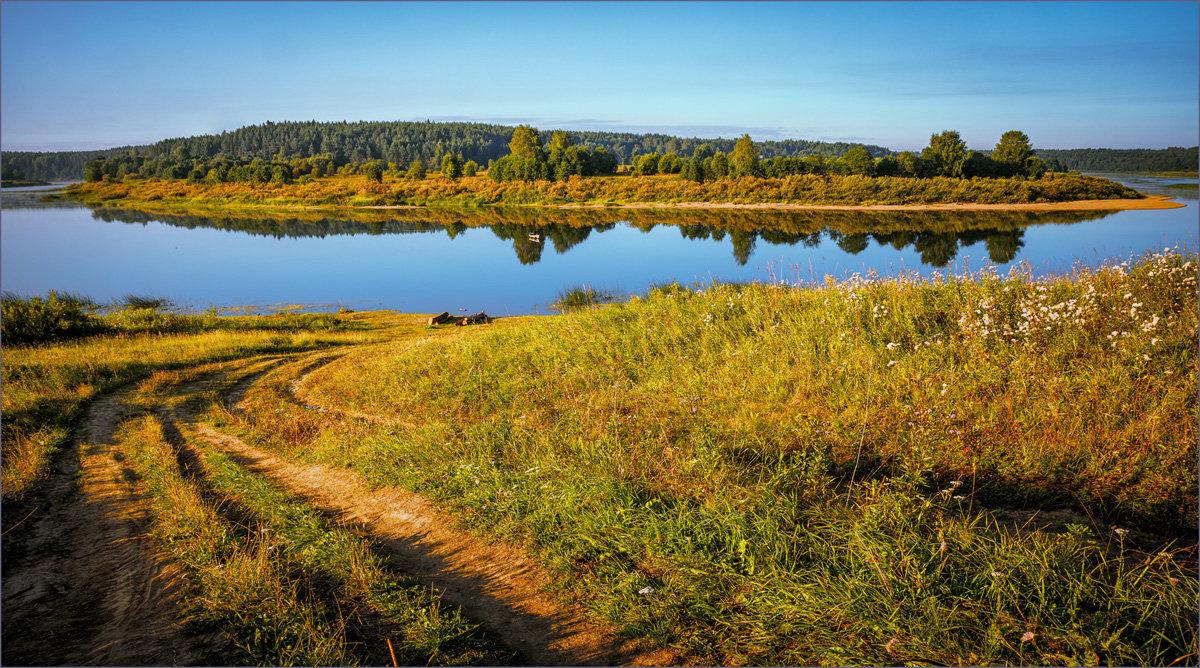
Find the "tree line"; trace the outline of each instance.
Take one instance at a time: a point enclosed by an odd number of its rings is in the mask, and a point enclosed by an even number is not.
[[[489,161],[487,173],[492,180],[500,182],[509,181],[566,181],[572,176],[595,176],[615,174],[618,167],[617,158],[601,146],[593,150],[576,145],[570,134],[564,131],[554,131],[551,135],[549,146],[543,149],[538,131],[530,126],[521,125],[514,130],[509,146],[509,154],[495,161]]]
[[[1054,160],[1062,164],[1065,169],[1077,171],[1110,172],[1169,172],[1176,171],[1195,172],[1200,164],[1200,150],[1196,147],[1187,148],[1171,147],[1164,149],[1039,149],[1038,154],[1049,160]]]
[[[135,149],[144,160],[159,160],[183,153],[197,160],[222,160],[248,162],[255,159],[280,163],[317,156],[328,156],[338,167],[374,162],[407,166],[418,160],[428,168],[436,169],[447,153],[481,165],[505,157],[514,127],[478,123],[398,122],[269,122],[211,135],[166,139],[149,145],[129,146],[97,151],[54,152],[3,152],[3,160],[18,165],[29,177],[51,180],[76,180],[82,177],[84,166],[93,159],[119,157]],[[628,164],[634,156],[649,153],[691,154],[697,146],[705,142],[722,151],[731,151],[736,140],[685,138],[650,133],[644,134],[585,131],[564,131],[573,145],[593,152],[602,147],[621,164]],[[833,158],[857,144],[786,140],[761,143],[760,149],[766,157],[814,155]],[[876,146],[866,147],[875,155],[887,155],[889,150]],[[538,134],[543,145],[552,141],[552,132]]]
[[[514,127],[479,123],[395,122],[306,122],[268,122],[218,134],[166,139],[149,145],[90,151],[52,152],[2,152],[3,162],[20,168],[31,179],[76,180],[82,177],[85,164],[97,158],[108,159],[128,154],[132,149],[158,169],[154,176],[166,172],[165,162],[181,152],[200,162],[215,160],[246,163],[255,159],[278,164],[325,155],[339,168],[348,164],[359,168],[370,161],[409,167],[418,160],[428,168],[436,169],[448,153],[465,163],[472,160],[481,166],[506,156]],[[1197,148],[1115,150],[1103,149],[1037,150],[1048,169],[1101,171],[1194,171],[1197,166]],[[738,140],[687,138],[651,133],[644,134],[589,131],[563,131],[574,146],[593,152],[602,147],[622,165],[631,165],[638,156],[654,154],[690,157],[703,145],[715,153],[732,154]],[[797,173],[801,168],[795,159],[820,158],[829,173],[840,173],[838,160],[858,148],[876,159],[888,157],[899,160],[902,155],[880,146],[837,142],[781,140],[757,142],[756,147],[765,169],[775,168],[776,173]],[[552,141],[552,132],[538,133],[543,146]],[[775,158],[793,159],[789,162],[766,162]]]
[[[865,147],[857,146],[830,161],[818,156],[765,158],[759,146],[746,134],[737,141],[728,155],[707,143],[697,145],[689,159],[670,153],[664,154],[652,153],[635,156],[631,165],[631,175],[677,174],[684,179],[701,183],[707,180],[727,178],[738,179],[743,177],[782,178],[793,175],[822,174],[913,177],[988,178],[1039,177],[1050,169],[1064,171],[1057,162],[1049,166],[1035,154],[1027,135],[1017,130],[1005,132],[991,152],[968,151],[958,131],[947,131],[931,135],[930,144],[918,154],[908,151],[895,155],[874,156]],[[533,175],[519,180],[537,180],[545,175]],[[496,180],[517,180],[516,176]]]

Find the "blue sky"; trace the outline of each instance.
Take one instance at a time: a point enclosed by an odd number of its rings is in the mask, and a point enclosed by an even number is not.
[[[218,132],[272,120],[465,120],[555,128],[669,133],[678,135],[861,141],[900,150],[923,148],[934,131],[958,130],[971,148],[990,148],[1005,130],[1021,129],[1041,148],[1194,146],[1198,143],[1198,38],[1200,19],[1197,2],[867,2],[667,3],[267,2],[5,2],[0,5],[0,145],[7,150],[75,150],[148,143],[166,138]]]

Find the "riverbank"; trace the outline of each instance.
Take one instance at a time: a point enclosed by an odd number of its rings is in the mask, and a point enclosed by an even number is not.
[[[149,203],[185,203],[190,205],[343,208],[433,206],[454,207],[527,206],[655,207],[660,206],[705,207],[745,206],[773,208],[811,207],[854,208],[904,207],[911,208],[1030,206],[1059,203],[1088,208],[1133,208],[1144,196],[1131,188],[1102,178],[1068,174],[1049,174],[1035,180],[872,177],[804,174],[778,178],[721,179],[697,184],[674,176],[572,178],[566,181],[498,182],[482,177],[453,179],[437,176],[417,180],[385,178],[381,183],[354,174],[292,183],[193,183],[155,179],[83,183],[67,188],[67,196],[91,205],[132,206]]]
[[[4,347],[5,589],[27,597],[14,611],[18,639],[63,634],[52,659],[70,665],[95,647],[153,650],[131,627],[105,628],[103,616],[66,634],[68,603],[103,594],[117,601],[131,573],[154,575],[152,555],[89,556],[95,545],[133,545],[68,531],[56,545],[82,546],[78,552],[47,551],[44,533],[77,516],[76,527],[109,526],[95,481],[108,479],[153,530],[145,539],[177,570],[182,608],[173,647],[205,646],[198,634],[218,631],[236,643],[197,663],[377,664],[390,660],[389,645],[411,664],[446,655],[456,663],[583,664],[589,655],[558,656],[562,610],[512,601],[513,592],[555,591],[584,604],[567,610],[582,627],[617,630],[649,665],[796,665],[905,663],[1047,665],[1073,656],[1108,665],[1193,665],[1196,645],[1196,255],[1167,251],[1049,279],[983,273],[933,280],[855,278],[796,289],[779,284],[663,285],[622,303],[553,317],[504,318],[478,327],[427,326],[425,318],[388,312],[237,318],[179,316],[141,308],[103,317],[106,332],[70,341]],[[355,520],[361,544],[320,517],[332,508]],[[13,642],[5,663],[46,654],[36,643]],[[104,657],[96,663],[163,663],[164,654]],[[602,656],[592,662],[619,666],[636,660]],[[514,564],[545,579],[518,581]],[[87,449],[66,440],[82,425]],[[450,562],[470,553],[476,572]],[[605,635],[597,652],[619,647]],[[100,577],[111,562],[122,577]],[[411,586],[416,574],[433,590]]]
[[[42,186],[51,185],[50,182],[38,180],[22,179],[12,179],[0,181],[0,188],[18,188]]]
[[[644,203],[619,205],[615,208],[632,209],[646,208],[663,209],[714,209],[771,210],[888,211],[1104,211],[1166,209],[1182,208],[1186,205],[1165,196],[1146,196],[1140,199],[1111,199],[1056,202],[995,204],[961,203],[921,204],[825,205],[785,203],[768,203],[746,204],[702,202],[674,203]],[[596,205],[558,205],[562,209],[581,209],[614,208]],[[383,209],[416,207],[369,207]]]

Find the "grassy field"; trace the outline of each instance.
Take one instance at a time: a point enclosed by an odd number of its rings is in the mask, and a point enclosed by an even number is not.
[[[333,525],[303,498],[287,493],[199,434],[212,428],[291,461],[344,469],[370,486],[414,490],[446,511],[479,541],[519,545],[554,574],[551,589],[627,639],[674,651],[679,664],[1194,665],[1197,661],[1197,257],[1189,251],[1169,250],[1117,264],[1038,280],[1024,274],[849,279],[819,284],[662,286],[618,304],[598,306],[595,292],[562,293],[565,316],[505,319],[481,327],[426,327],[402,316],[356,313],[270,330],[271,317],[247,318],[239,329],[211,322],[190,333],[102,334],[80,341],[5,348],[5,501],[10,502],[10,479],[36,482],[89,398],[137,380],[118,440],[137,468],[155,517],[153,536],[188,571],[189,614],[232,637],[246,663],[354,664],[390,662],[380,638],[392,638],[405,662],[462,664],[522,661],[504,643],[377,555],[378,545]],[[184,424],[164,407],[180,402],[195,416]],[[50,448],[8,449],[37,433]],[[201,378],[216,378],[201,391],[185,389]]]
[[[479,530],[529,543],[566,576],[565,586],[628,632],[681,648],[698,663],[819,664],[922,662],[950,664],[1148,664],[1195,662],[1196,397],[1196,257],[1168,254],[1052,280],[980,275],[934,281],[853,279],[845,283],[795,289],[779,286],[661,287],[642,299],[498,332],[443,341],[393,355],[351,356],[314,372],[305,385],[317,403],[404,418],[407,429],[356,445],[277,443],[294,454],[343,452],[341,462],[383,485],[401,484],[442,500]]]

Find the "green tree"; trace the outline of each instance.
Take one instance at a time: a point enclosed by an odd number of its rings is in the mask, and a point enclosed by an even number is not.
[[[1046,167],[1043,161],[1038,156],[1031,156],[1026,159],[1024,167],[1026,176],[1032,179],[1037,179],[1044,175],[1046,171]]]
[[[896,160],[899,175],[910,177],[920,177],[924,175],[924,164],[921,158],[911,151],[905,151],[897,155]]]
[[[655,152],[650,154],[645,154],[634,157],[631,167],[631,172],[633,176],[652,175],[659,173],[659,164],[661,157]]]
[[[729,175],[735,179],[744,176],[760,176],[758,149],[748,135],[744,134],[737,142],[729,158]]]
[[[473,177],[477,174],[479,166],[474,160],[469,160],[463,165],[462,170],[463,176],[468,177]]]
[[[714,155],[714,149],[709,143],[702,143],[695,148],[692,157],[697,160],[702,161]]]
[[[553,157],[556,153],[560,154],[569,147],[574,145],[574,139],[566,132],[561,130],[557,130],[552,133],[550,142],[548,148],[548,153]]]
[[[413,180],[421,180],[425,178],[426,174],[426,168],[423,162],[419,159],[413,161],[406,173],[406,178]]]
[[[992,160],[1002,166],[1001,171],[1007,176],[1012,176],[1024,173],[1026,162],[1034,153],[1028,137],[1025,133],[1015,130],[1009,130],[1002,135],[991,155]]]
[[[929,166],[934,175],[961,178],[963,174],[963,168],[966,158],[966,145],[958,132],[946,130],[939,134],[931,135],[930,145],[922,151],[921,157]]]
[[[446,153],[443,158],[441,170],[443,175],[451,179],[458,179],[463,173],[463,167],[461,162],[457,157],[450,153]]]
[[[509,146],[511,155],[518,157],[536,158],[541,152],[541,148],[539,136],[537,130],[527,125],[522,125],[515,128]]]
[[[874,167],[874,174],[877,176],[896,176],[900,175],[900,169],[896,159],[889,156],[876,159]]]
[[[968,178],[973,177],[980,177],[993,178],[999,176],[1004,175],[1000,166],[990,157],[978,151],[970,151],[968,154],[963,166],[963,176]]]
[[[588,157],[589,167],[591,175],[610,175],[615,174],[619,165],[616,156],[602,147],[597,147]]]
[[[728,158],[725,153],[718,151],[704,164],[704,170],[707,177],[716,179],[719,178],[727,178],[730,174],[730,168]]]
[[[97,158],[86,163],[84,167],[83,174],[85,180],[89,182],[97,182],[102,180],[103,176],[103,168],[102,170],[103,159]]]
[[[382,183],[384,170],[382,164],[377,161],[373,161],[366,163],[363,167],[363,172],[368,180]]]
[[[841,160],[847,174],[871,176],[874,171],[875,161],[873,156],[864,147],[855,147],[842,156]]]

